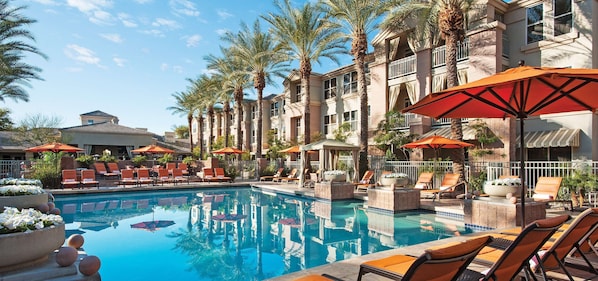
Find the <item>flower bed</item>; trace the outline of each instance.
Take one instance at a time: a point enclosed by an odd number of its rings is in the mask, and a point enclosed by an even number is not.
[[[324,177],[323,177],[325,181],[338,182],[346,182],[346,173],[345,171],[337,170],[329,170],[331,171],[326,171],[323,173]]]
[[[491,181],[487,181],[484,185],[483,190],[484,188],[484,193],[492,197],[506,197],[506,195],[510,193],[511,195],[516,196],[518,195],[521,187],[521,180],[518,178],[507,178],[503,179],[498,179]]]
[[[19,209],[26,208],[35,207],[48,202],[48,197],[42,187],[41,181],[29,179],[15,179],[9,178],[7,179],[0,179],[0,212],[4,210],[4,207],[14,207]]]

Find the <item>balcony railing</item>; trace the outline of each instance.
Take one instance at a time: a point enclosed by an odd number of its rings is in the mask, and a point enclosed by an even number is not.
[[[413,55],[408,57],[397,60],[390,62],[389,67],[389,80],[407,75],[412,74],[416,72],[416,57],[417,56]]]
[[[446,65],[446,46],[439,46],[441,47],[434,48],[432,52],[432,66],[433,68],[442,66]],[[466,38],[463,42],[458,42],[457,47],[457,61],[461,61],[467,59],[469,54],[468,45],[468,41]]]

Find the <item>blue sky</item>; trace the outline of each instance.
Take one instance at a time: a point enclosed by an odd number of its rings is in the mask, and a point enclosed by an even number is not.
[[[209,54],[219,54],[218,46],[225,44],[219,39],[225,30],[238,31],[242,20],[250,25],[260,16],[275,10],[271,0],[43,0],[16,0],[12,5],[27,6],[22,14],[38,21],[29,28],[37,40],[34,45],[48,56],[47,60],[34,56],[27,57],[27,62],[41,68],[43,81],[33,81],[28,89],[30,102],[7,100],[0,107],[10,108],[12,121],[17,123],[28,115],[39,114],[58,117],[62,120],[61,127],[80,126],[79,114],[100,110],[119,117],[121,126],[145,128],[154,133],[162,134],[177,125],[186,125],[185,117],[173,114],[166,108],[175,104],[171,94],[185,90],[189,83],[185,80],[207,72],[204,57]],[[321,65],[314,65],[314,72],[324,72],[332,70],[340,66],[324,58]],[[264,94],[280,93],[284,88],[269,86]],[[348,63],[352,60],[348,55],[342,59]],[[254,96],[253,89],[248,89],[249,96]]]

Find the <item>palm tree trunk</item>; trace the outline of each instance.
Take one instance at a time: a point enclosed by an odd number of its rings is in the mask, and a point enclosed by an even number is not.
[[[236,142],[237,148],[242,150],[243,149],[243,145],[242,122],[242,115],[243,89],[236,89],[234,95],[235,103],[236,127]]]
[[[194,145],[192,133],[193,111],[190,111],[187,116],[188,125],[188,129],[189,139],[190,149],[191,153],[193,153]]]
[[[199,152],[199,159],[202,159],[202,157],[204,153],[203,139],[204,133],[204,118],[203,114],[200,114],[198,117],[198,145],[200,149]],[[193,156],[193,149],[192,151],[191,150]]]
[[[301,92],[303,96],[304,104],[303,123],[304,139],[304,143],[306,144],[310,143],[310,89],[309,91],[310,86],[311,64],[310,60],[305,60],[300,63],[301,64],[300,68],[301,80]]]
[[[214,123],[214,110],[212,106],[208,109],[208,114],[209,132],[209,136],[207,149],[207,153],[211,153],[213,143]],[[200,155],[201,158],[204,155]]]
[[[263,115],[263,90],[265,87],[265,82],[264,73],[258,73],[256,75],[254,83],[257,90],[257,119],[256,142],[256,152],[255,150],[256,159],[262,157],[262,145],[263,123],[262,119]]]
[[[358,174],[359,174],[358,178],[362,177],[368,169],[368,148],[369,128],[368,123],[369,118],[367,86],[365,67],[365,57],[367,49],[367,38],[365,33],[361,33],[355,38],[353,38],[352,48],[351,52],[353,53],[355,59],[358,85],[358,91],[360,98],[360,116],[359,157]]]
[[[446,52],[447,60],[446,58],[447,76],[447,87],[453,87],[458,85],[457,62],[456,54],[457,48],[457,42],[458,34],[456,33],[446,37]],[[460,175],[461,180],[465,179],[465,163],[464,148],[454,149],[453,160],[453,172]],[[451,138],[458,140],[463,140],[462,124],[461,119],[453,118],[451,121]]]
[[[224,104],[224,106],[223,110],[225,114],[224,119],[225,140],[224,141],[225,147],[229,147],[230,145],[229,141],[230,131],[230,104],[227,100]]]

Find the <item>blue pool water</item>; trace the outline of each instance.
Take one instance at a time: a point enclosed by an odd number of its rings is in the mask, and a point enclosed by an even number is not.
[[[98,256],[102,263],[100,271],[103,280],[261,280],[357,256],[444,238],[471,232],[457,222],[441,218],[431,213],[408,212],[395,215],[365,210],[361,202],[347,201],[331,203],[305,198],[263,192],[255,189],[236,189],[122,193],[101,195],[56,196],[56,203],[67,223],[67,236],[81,232],[85,239],[84,249],[88,254]],[[149,222],[159,221],[158,228],[153,228]]]

